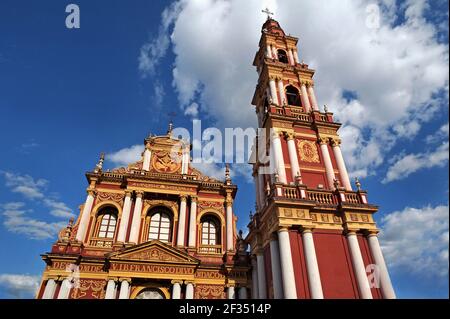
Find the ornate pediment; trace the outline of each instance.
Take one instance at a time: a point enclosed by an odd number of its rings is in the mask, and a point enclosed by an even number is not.
[[[108,255],[108,258],[112,261],[128,261],[151,262],[165,263],[198,264],[199,260],[176,248],[156,240],[131,247],[125,249]]]

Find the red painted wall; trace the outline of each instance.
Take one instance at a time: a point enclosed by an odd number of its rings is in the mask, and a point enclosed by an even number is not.
[[[309,187],[309,188],[316,189],[319,184],[322,184],[326,190],[328,188],[328,184],[325,172],[314,172],[301,170],[302,179],[303,183]]]
[[[130,241],[129,240],[129,236],[130,236],[132,222],[133,216],[135,205],[135,201],[133,200],[131,204],[130,213],[129,215],[127,228],[126,235],[126,242]]]
[[[290,162],[289,156],[287,143],[286,139],[280,137],[282,149],[284,162],[288,166],[290,167],[291,163]],[[292,182],[293,182],[291,171],[291,168],[286,167],[285,171],[288,184]]]
[[[300,233],[295,230],[291,230],[289,233],[290,242],[291,246],[291,250],[293,261],[294,273],[295,277],[297,294],[297,298],[302,299],[309,299],[310,297],[309,288],[306,265],[304,254],[302,238]]]
[[[344,298],[348,299],[359,298],[358,290],[348,249],[346,238],[338,231],[317,230],[313,234],[322,286],[325,298],[337,299]]]
[[[273,289],[273,279],[272,274],[271,261],[270,244],[267,244],[264,248],[264,260],[265,266],[266,286],[266,290],[267,298],[272,299],[274,298]]]

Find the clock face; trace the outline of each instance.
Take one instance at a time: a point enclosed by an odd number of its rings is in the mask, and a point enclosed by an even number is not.
[[[299,156],[301,161],[314,163],[318,163],[321,161],[320,160],[317,148],[316,143],[312,141],[303,140],[299,140],[297,146],[298,146]]]
[[[152,157],[152,168],[158,172],[163,173],[174,173],[178,171],[181,167],[181,155],[179,154],[174,154],[172,157],[169,152],[165,151],[159,151],[161,152],[156,152]]]

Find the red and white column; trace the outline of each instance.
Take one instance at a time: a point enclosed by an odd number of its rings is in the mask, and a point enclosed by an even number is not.
[[[280,105],[277,93],[276,83],[275,78],[271,78],[269,81],[269,85],[270,93],[272,100],[272,102],[276,105]]]
[[[95,199],[96,191],[92,189],[87,189],[88,194],[82,213],[80,217],[80,221],[77,232],[76,237],[77,241],[82,242],[83,242],[86,234],[90,215],[93,205]]]
[[[309,113],[312,110],[311,105],[309,100],[306,86],[305,82],[302,82],[301,85],[300,90],[301,88],[301,98],[302,104],[305,109],[305,112]]]
[[[282,149],[280,135],[275,131],[273,131],[272,138],[272,143],[273,155],[278,176],[279,176],[279,182],[284,183],[282,184],[287,184],[287,181],[285,167]]]
[[[143,169],[144,171],[148,171],[150,170],[150,166],[151,152],[149,148],[148,150],[147,146],[144,152],[143,161]]]
[[[292,253],[291,249],[289,236],[288,229],[283,227],[278,230],[278,236],[280,257],[281,271],[283,282],[283,290],[285,299],[296,299],[297,297],[295,278],[292,257]]]
[[[132,192],[126,189],[125,194],[124,205],[123,207],[120,224],[117,238],[117,242],[119,242],[124,243],[126,238],[128,227],[129,218],[131,210],[131,200]]]
[[[227,199],[226,202],[226,231],[227,249],[228,251],[232,251],[234,250],[233,229],[233,216],[232,207],[233,203],[232,199]]]
[[[375,262],[378,267],[379,279],[380,286],[382,294],[385,299],[396,299],[396,296],[387,268],[380,246],[377,235],[376,233],[370,233],[367,237],[371,254]]]
[[[297,176],[301,176],[301,174],[299,164],[297,151],[295,143],[295,134],[293,133],[287,133],[286,136],[287,140],[288,150],[291,167],[291,172],[292,180],[296,182]]]
[[[143,200],[144,192],[142,191],[136,191],[136,197],[131,227],[129,239],[129,242],[134,244],[138,244],[139,242],[139,234],[140,230],[141,218],[143,204]]]
[[[340,146],[341,142],[341,140],[337,139],[332,139],[332,142],[331,140],[333,150],[338,168],[341,179],[343,185],[347,191],[352,191],[352,187],[350,181],[346,167],[342,154]]]
[[[313,110],[318,111],[319,111],[319,109],[315,94],[313,86],[313,84],[309,84],[308,86],[308,90],[309,96],[312,106]]]
[[[311,229],[304,229],[302,233],[303,244],[304,248],[306,264],[307,271],[311,297],[313,299],[324,299],[320,275],[315,248],[312,231]]]
[[[333,189],[334,185],[335,176],[330,155],[328,149],[328,141],[325,139],[321,138],[319,139],[320,147],[325,166],[328,184],[330,189]]]
[[[190,218],[189,221],[189,233],[188,246],[192,248],[196,248],[196,226],[197,220],[196,222],[197,216],[197,201],[199,199],[195,196],[191,196]]]
[[[276,234],[272,234],[270,240],[270,254],[271,260],[272,276],[274,296],[274,299],[283,299],[283,285],[281,275],[280,257],[278,240]]]
[[[360,294],[361,299],[373,299],[369,282],[363,260],[358,241],[356,232],[350,230],[347,234],[347,240],[351,257],[352,263]]]
[[[178,224],[177,241],[177,246],[181,247],[185,245],[185,236],[186,216],[187,202],[187,198],[185,195],[181,195],[180,198],[180,207]]]

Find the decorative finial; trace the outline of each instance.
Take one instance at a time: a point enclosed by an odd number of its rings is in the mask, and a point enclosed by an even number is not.
[[[275,14],[273,13],[267,8],[264,10],[262,10],[262,12],[267,14],[267,20],[269,20],[273,17],[270,17]]]
[[[327,113],[328,113],[328,109],[327,105],[324,105],[324,112]]]
[[[339,180],[335,178],[334,181],[334,183],[333,183],[336,190],[338,190],[340,186],[340,184]]]
[[[358,177],[356,177],[355,180],[355,184],[357,188],[358,191],[361,191],[361,185],[360,181]]]
[[[105,159],[105,153],[102,152],[100,155],[100,158],[98,163],[96,164],[96,168],[94,170],[95,173],[99,173],[102,172],[104,159]]]
[[[302,179],[300,173],[300,171],[298,171],[295,177],[295,181],[297,185],[302,184]]]
[[[71,218],[70,219],[68,225],[64,228],[62,229],[58,235],[58,240],[64,242],[69,242],[72,232],[73,225],[74,219],[73,217]]]
[[[279,177],[278,172],[275,172],[274,179],[275,177],[275,182],[278,183],[279,183]]]
[[[231,182],[230,171],[229,165],[230,164],[226,163],[225,168],[225,179],[227,183],[230,183]]]
[[[267,196],[269,196],[271,191],[270,185],[268,181],[267,180],[266,187],[266,192]]]
[[[173,122],[171,121],[170,120],[168,129],[167,134],[169,136],[171,136],[173,129]]]

